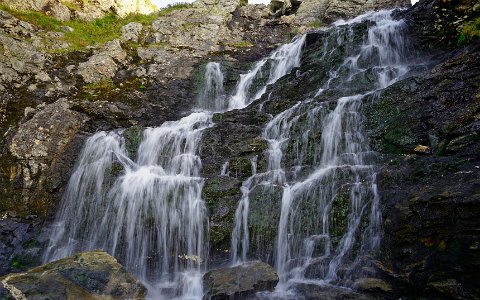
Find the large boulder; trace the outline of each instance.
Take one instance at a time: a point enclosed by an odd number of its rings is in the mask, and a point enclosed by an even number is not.
[[[257,292],[264,291],[272,291],[278,282],[278,277],[273,268],[269,265],[260,261],[256,261],[235,267],[213,270],[204,275],[204,288],[205,290],[204,299],[218,300],[229,299],[242,299],[253,295]]]
[[[14,210],[24,216],[32,213],[45,215],[50,208],[52,193],[60,182],[66,179],[64,166],[69,167],[64,155],[74,138],[88,119],[85,115],[70,109],[70,103],[63,98],[51,104],[38,106],[36,113],[32,108],[26,110],[28,115],[32,109],[35,113],[29,120],[21,124],[9,144],[10,153],[15,160],[11,161],[6,158],[2,163],[2,167],[9,171],[1,190],[0,195],[6,194],[1,204],[2,209]],[[14,197],[16,189],[21,189],[21,198]]]
[[[122,267],[113,257],[102,251],[94,251],[79,254],[32,269],[24,273],[14,273],[0,278],[3,289],[0,290],[0,298],[4,299],[11,297],[15,299],[49,299],[54,300],[59,299],[144,299],[147,291],[145,287]]]
[[[301,1],[281,0],[272,0],[270,4],[270,8],[272,12],[273,13],[279,15],[287,15],[295,11],[302,2]]]
[[[121,48],[120,40],[117,39],[106,43],[104,47],[100,49],[97,53],[90,57],[88,61],[79,64],[78,69],[78,74],[82,76],[83,80],[88,83],[97,83],[107,79],[111,79],[116,73],[119,67],[118,65],[123,63],[127,57],[127,53]]]

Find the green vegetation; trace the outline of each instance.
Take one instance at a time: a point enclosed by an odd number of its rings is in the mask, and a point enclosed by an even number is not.
[[[114,97],[120,93],[127,91],[136,90],[143,92],[147,91],[147,84],[137,77],[123,82],[119,84],[114,83],[112,79],[106,79],[96,83],[91,83],[84,85],[78,95],[83,99],[91,101],[95,101],[98,99],[106,100],[110,99]]]
[[[123,18],[118,17],[117,15],[111,14],[91,22],[85,22],[76,20],[66,21],[60,21],[41,12],[35,11],[20,11],[14,10],[0,3],[0,9],[8,12],[17,18],[32,24],[41,29],[49,31],[61,31],[61,26],[67,26],[72,28],[73,32],[65,32],[64,39],[71,46],[65,51],[70,51],[81,50],[87,46],[98,45],[117,38],[121,36],[121,27],[131,22],[137,22],[147,26],[151,25],[157,18],[168,15],[174,11],[189,8],[191,4],[178,4],[169,6],[152,14],[148,15],[133,14]],[[73,10],[77,10],[80,8],[70,5],[68,7]]]
[[[479,39],[480,37],[480,17],[479,17],[474,20],[461,27],[459,32],[459,36],[457,41],[457,45],[460,46],[466,44],[475,39]]]
[[[93,101],[100,95],[106,95],[111,93],[115,90],[116,86],[112,80],[113,79],[107,79],[101,81],[97,83],[92,83],[86,84],[83,88],[82,93],[81,91],[82,98]]]
[[[71,10],[76,11],[81,9],[79,5],[77,3],[73,2],[66,0],[68,1],[62,0],[60,0],[61,3]],[[83,2],[85,3],[89,1],[85,0]]]
[[[320,20],[317,20],[313,21],[307,24],[307,27],[312,28],[318,28],[322,26],[322,22],[321,24]]]
[[[22,255],[18,255],[13,258],[10,265],[12,269],[17,270],[25,270],[32,267],[36,265],[38,263],[33,258],[27,255],[21,254]]]

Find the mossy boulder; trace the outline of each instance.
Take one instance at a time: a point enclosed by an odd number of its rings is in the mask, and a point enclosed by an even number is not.
[[[145,287],[122,267],[113,257],[102,251],[94,251],[82,253],[35,268],[23,273],[10,274],[0,278],[3,289],[0,296],[4,298],[12,297],[16,299],[104,299],[144,299],[147,291]]]

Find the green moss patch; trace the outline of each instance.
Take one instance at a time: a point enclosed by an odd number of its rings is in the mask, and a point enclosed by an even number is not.
[[[460,28],[459,32],[459,36],[457,41],[457,45],[460,46],[468,43],[476,39],[480,39],[480,17],[479,17],[474,20],[473,21],[466,24]]]
[[[11,264],[11,268],[14,270],[25,270],[33,267],[37,265],[37,261],[30,256],[26,255],[17,255],[12,259]]]

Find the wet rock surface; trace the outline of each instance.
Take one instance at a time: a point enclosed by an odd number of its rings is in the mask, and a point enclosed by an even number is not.
[[[428,50],[435,53],[441,52],[457,45],[459,32],[462,27],[477,18],[480,12],[480,5],[478,1],[462,1],[460,2],[448,0],[443,1],[429,0],[419,1],[412,9],[399,14],[399,16],[405,17],[406,21],[409,25],[411,38],[416,40],[417,46]]]
[[[358,300],[377,299],[381,299],[375,297],[371,295],[366,295],[353,291],[350,289],[326,285],[303,284],[299,284],[295,286],[295,290],[299,295],[298,297],[301,299],[321,300],[322,299],[347,300]]]
[[[0,234],[2,241],[0,245],[0,260],[3,262],[9,262],[1,265],[2,269],[0,270],[2,274],[6,274],[12,272],[22,271],[26,269],[40,264],[41,261],[42,249],[45,245],[41,243],[46,241],[46,235],[41,236],[41,222],[40,218],[34,216],[30,216],[25,219],[14,216],[7,212],[4,212],[0,220]]]
[[[272,291],[278,282],[278,277],[273,268],[268,264],[261,262],[251,262],[236,267],[224,268],[210,271],[204,275],[204,288],[205,292],[204,299],[218,300],[229,299],[247,299],[253,297],[257,292],[268,291]]]
[[[413,70],[407,78],[383,91],[379,97],[365,104],[366,127],[374,150],[378,152],[379,170],[379,184],[384,222],[384,236],[382,240],[381,260],[363,274],[359,273],[351,285],[373,297],[417,296],[429,298],[475,298],[479,293],[475,280],[478,257],[478,222],[475,217],[478,213],[479,201],[478,195],[479,157],[478,128],[480,70],[478,64],[479,47],[478,42],[459,49],[437,50],[422,47],[424,40],[418,36],[413,36],[412,47],[419,44],[428,62]],[[325,68],[327,72],[330,66],[320,66],[313,60],[315,44],[321,37],[321,33],[310,33],[307,38],[307,44],[299,71],[287,76],[271,89],[267,102],[265,97],[243,110],[224,114],[215,120],[217,125],[205,133],[206,145],[202,152],[202,159],[205,163],[204,173],[214,182],[218,179],[223,162],[243,161],[242,171],[228,175],[238,180],[244,180],[251,174],[249,160],[258,154],[258,169],[262,170],[262,152],[241,151],[248,142],[260,136],[269,113],[275,114],[314,94],[313,86],[322,79],[323,71],[311,71]],[[258,242],[255,232],[258,220],[253,217],[248,221],[253,252]],[[223,222],[233,222],[234,205],[223,204]],[[212,194],[216,199],[210,203],[231,203],[233,192],[227,196]],[[417,22],[407,18],[408,27]],[[263,203],[262,208],[267,207],[272,215],[271,207]],[[262,230],[262,236],[268,235],[268,231]],[[431,16],[424,10],[427,19]],[[278,200],[268,199],[270,203]],[[219,217],[216,213],[211,219]],[[251,214],[255,215],[256,206]]]
[[[296,13],[295,18],[295,23],[303,26],[316,27],[325,26],[340,19],[349,19],[364,13],[370,11],[400,7],[409,7],[411,1],[399,0],[362,1],[352,0],[354,1],[331,0],[303,0]]]
[[[82,253],[35,268],[22,273],[13,273],[0,278],[1,284],[3,288],[0,292],[1,297],[12,297],[16,299],[106,299],[144,299],[146,295],[146,288],[123,268],[113,257],[104,252],[98,251]]]
[[[384,203],[384,233],[382,248],[383,259],[394,271],[387,277],[395,288],[405,286],[427,297],[462,298],[478,298],[479,292],[474,273],[478,266],[479,254],[477,245],[479,237],[477,216],[480,205],[478,177],[480,173],[479,138],[480,87],[478,83],[480,79],[479,56],[480,44],[474,43],[469,46],[450,52],[431,68],[420,75],[402,81],[384,91],[375,103],[366,106],[366,113],[372,145],[380,153],[383,164],[380,170],[379,185]],[[419,3],[424,6],[428,1]],[[406,290],[399,290],[400,295]]]

